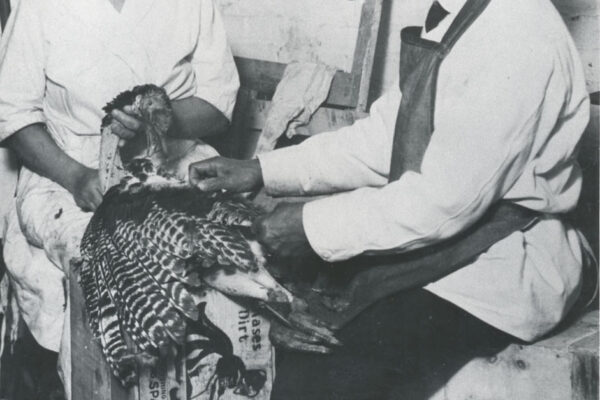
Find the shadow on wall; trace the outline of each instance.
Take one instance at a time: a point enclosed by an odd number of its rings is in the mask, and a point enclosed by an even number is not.
[[[592,96],[591,117],[590,122],[582,139],[580,147],[579,161],[582,169],[583,179],[583,186],[579,202],[577,207],[571,214],[571,219],[573,224],[581,229],[583,233],[589,241],[598,259],[599,252],[599,178],[600,120],[600,104],[598,92],[595,92]]]

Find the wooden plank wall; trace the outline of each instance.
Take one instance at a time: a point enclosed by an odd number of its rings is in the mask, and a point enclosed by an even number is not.
[[[555,5],[563,17],[568,28],[571,33],[581,56],[586,76],[587,89],[590,93],[600,91],[600,2],[597,0],[552,0]]]
[[[320,0],[305,0],[301,2],[291,2],[287,0],[255,0],[251,1],[229,0],[215,0],[221,12],[234,55],[240,57],[274,62],[287,63],[291,61],[319,61],[349,73],[352,68],[354,51],[363,1],[331,0],[324,2]]]

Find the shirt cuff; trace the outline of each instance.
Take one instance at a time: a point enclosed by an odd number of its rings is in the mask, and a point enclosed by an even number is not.
[[[265,189],[267,193],[272,196],[279,196],[291,193],[298,195],[303,194],[301,182],[298,178],[299,172],[297,163],[289,162],[297,158],[295,146],[291,146],[257,155],[260,165]]]
[[[340,261],[348,259],[361,253],[361,249],[354,245],[351,236],[347,233],[353,231],[351,213],[343,203],[339,201],[342,194],[313,201],[306,203],[303,208],[303,227],[309,243],[314,251],[323,259],[330,262]]]
[[[237,89],[232,94],[233,87],[229,93],[219,93],[206,87],[201,87],[196,92],[194,96],[199,98],[209,103],[217,109],[231,122],[237,93]]]
[[[230,65],[223,66],[222,71],[222,75],[214,79],[204,82],[197,82],[194,96],[202,99],[208,102],[224,114],[227,119],[231,122],[238,92],[240,86],[239,77],[233,59]]]
[[[45,123],[46,121],[43,111],[30,111],[30,112],[14,114],[5,119],[3,122],[0,122],[0,142],[4,140],[23,128],[33,124],[40,123]]]

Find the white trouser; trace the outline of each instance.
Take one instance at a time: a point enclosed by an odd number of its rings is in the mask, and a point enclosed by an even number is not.
[[[68,276],[71,257],[79,255],[79,243],[91,216],[77,207],[71,194],[57,184],[24,169],[21,175],[19,190],[15,204],[9,215],[5,235],[4,256],[15,291],[20,312],[33,336],[40,345],[50,350],[59,352],[59,367],[68,399],[70,399],[70,324],[68,300]]]

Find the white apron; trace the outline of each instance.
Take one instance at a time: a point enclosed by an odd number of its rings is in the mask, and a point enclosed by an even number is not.
[[[210,102],[230,119],[239,85],[238,76],[219,15],[211,0],[127,0],[121,12],[117,12],[107,0],[31,0],[17,4],[0,44],[0,141],[31,123],[45,123],[52,138],[71,157],[89,167],[98,167],[99,132],[103,106],[117,94],[136,85],[150,83],[163,87],[172,100],[195,96]],[[57,352],[61,348],[64,315],[67,310],[65,276],[68,272],[70,258],[78,253],[79,242],[91,214],[83,212],[76,206],[70,193],[55,183],[24,168],[20,172],[16,199],[8,218],[5,236],[4,255],[10,275],[15,283],[19,307],[24,319],[36,340],[44,347]],[[65,377],[70,377],[70,356],[67,345],[60,353]],[[64,345],[69,343],[69,330],[65,329]]]

